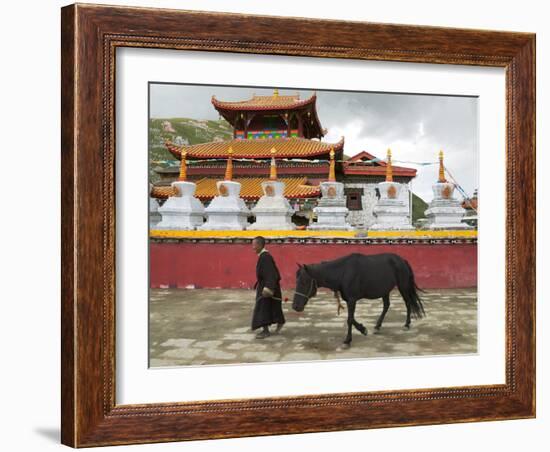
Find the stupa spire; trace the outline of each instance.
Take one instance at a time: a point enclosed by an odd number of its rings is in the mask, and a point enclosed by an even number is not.
[[[225,176],[224,180],[229,181],[233,180],[232,179],[233,173],[233,168],[232,157],[233,151],[232,147],[229,147],[228,152],[228,157],[226,169]]]
[[[387,152],[386,169],[386,182],[393,182],[393,177],[392,162],[391,157],[392,159],[392,154],[391,149],[388,148]]]
[[[443,183],[447,182],[445,176],[445,172],[443,160],[444,160],[444,155],[442,150],[440,150],[439,155],[439,175],[438,182]]]
[[[330,182],[334,182],[336,181],[335,172],[335,161],[334,159],[335,155],[334,148],[331,148],[330,155],[330,159],[329,174],[328,181]]]
[[[271,158],[270,173],[270,180],[277,180],[277,170],[275,158],[276,150],[274,146],[270,151],[272,156]]]
[[[280,95],[279,94],[278,88],[275,88],[273,92],[273,97],[276,98]]]
[[[183,150],[183,147],[181,153],[181,158],[180,171],[178,180],[181,181],[186,181],[187,179],[187,173],[186,156],[187,152]]]

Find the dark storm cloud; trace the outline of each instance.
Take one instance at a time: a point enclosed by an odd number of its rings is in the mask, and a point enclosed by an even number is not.
[[[477,99],[468,97],[439,96],[410,94],[368,93],[333,91],[317,91],[317,109],[322,126],[329,130],[323,141],[334,142],[345,136],[345,153],[350,156],[365,150],[380,158],[385,158],[387,148],[391,148],[396,165],[409,166],[419,170],[413,182],[413,190],[427,201],[432,200],[431,187],[437,178],[437,165],[425,166],[398,162],[436,162],[439,150],[443,149],[445,153],[445,163],[453,175],[470,195],[478,185],[477,128]],[[221,100],[236,101],[246,99],[254,95],[269,95],[273,93],[273,88],[151,84],[150,89],[150,117],[161,118],[183,117],[197,119],[217,119],[218,115],[211,103],[212,94]],[[302,99],[309,97],[314,91],[280,88],[280,95],[300,93]]]

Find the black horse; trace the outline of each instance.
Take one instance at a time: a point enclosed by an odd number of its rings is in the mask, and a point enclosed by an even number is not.
[[[404,300],[407,310],[405,327],[409,329],[412,315],[416,318],[421,318],[426,314],[417,291],[421,291],[416,285],[413,271],[408,262],[399,256],[391,253],[372,255],[366,255],[355,253],[335,260],[307,265],[300,265],[296,275],[296,289],[293,302],[293,309],[299,312],[303,311],[308,300],[316,295],[318,287],[328,288],[340,294],[347,305],[348,313],[348,329],[344,344],[349,346],[352,339],[352,325],[364,335],[368,334],[365,326],[355,320],[354,314],[357,301],[364,298],[371,299],[383,298],[383,309],[374,329],[379,330],[390,305],[390,292],[396,285]]]

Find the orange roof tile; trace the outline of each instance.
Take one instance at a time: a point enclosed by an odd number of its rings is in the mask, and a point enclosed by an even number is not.
[[[307,186],[307,178],[303,177],[295,178],[281,178],[279,180],[285,183],[285,197],[290,199],[295,198],[307,198],[318,197],[320,193],[319,186]],[[260,184],[268,179],[265,178],[235,178],[232,180],[242,184],[240,196],[245,199],[252,200],[258,199],[264,195]],[[216,184],[219,179],[209,178],[204,178],[197,181],[197,187],[195,195],[198,199],[208,200],[218,195]],[[165,199],[175,194],[171,186],[154,186],[151,192],[151,196],[155,198]]]
[[[252,140],[238,139],[216,142],[211,142],[193,145],[184,147],[187,153],[187,158],[227,158],[228,154],[228,149],[231,147],[233,151],[233,158],[260,158],[267,159],[271,158],[271,150],[274,146],[277,152],[275,158],[298,158],[318,156],[329,153],[332,147],[337,152],[343,149],[344,141],[343,137],[338,143],[330,143],[295,137],[289,138],[267,139],[258,139]],[[181,160],[181,152],[182,148],[166,140],[165,145],[174,157]]]
[[[173,188],[170,184],[170,186],[153,186],[150,193],[150,196],[154,198],[161,199],[166,199],[169,197],[174,196],[175,193]]]
[[[230,102],[217,100],[214,95],[212,98],[212,104],[217,108],[229,110],[271,110],[292,109],[301,107],[309,104],[315,102],[316,98],[315,94],[308,99],[300,100],[299,95],[288,95],[254,96],[250,99],[242,101]]]

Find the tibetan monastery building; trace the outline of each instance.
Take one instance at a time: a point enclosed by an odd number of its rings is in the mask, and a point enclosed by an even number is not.
[[[233,153],[233,180],[242,183],[241,196],[251,208],[262,195],[261,182],[268,177],[272,148],[276,150],[278,178],[285,183],[285,195],[296,212],[292,220],[297,224],[305,226],[312,220],[312,213],[320,194],[319,183],[328,178],[330,151],[334,149],[336,164],[336,178],[345,184],[350,223],[359,228],[366,228],[374,222],[372,211],[377,199],[376,184],[383,181],[385,176],[385,164],[366,152],[362,152],[349,159],[344,156],[344,137],[334,143],[322,141],[327,132],[322,126],[317,113],[315,94],[304,100],[298,95],[280,95],[276,89],[271,96],[254,96],[250,99],[236,102],[220,101],[214,95],[211,101],[214,108],[233,128],[233,139],[185,146],[179,146],[171,142],[165,142],[167,150],[180,161],[182,150],[186,152],[188,165],[187,178],[197,184],[196,195],[206,206],[216,194],[216,181],[223,179],[229,148]],[[172,194],[171,182],[177,179],[179,171],[177,167],[155,168],[161,179],[152,188],[151,196],[162,201]],[[416,175],[415,169],[394,166],[393,172],[396,182],[409,183]],[[403,190],[403,198],[410,210],[410,194]]]
[[[302,230],[290,231],[271,231],[269,247],[278,265],[284,290],[295,285],[296,263],[313,263],[337,258],[353,252],[369,254],[387,252],[397,253],[406,258],[414,269],[417,282],[422,288],[442,288],[473,287],[477,282],[477,238],[455,237],[451,240],[447,237],[408,237],[390,236],[377,238],[371,231],[365,232],[374,221],[372,212],[378,196],[377,184],[385,180],[386,163],[368,152],[349,152],[350,158],[344,156],[344,138],[330,142],[324,141],[327,131],[322,127],[316,108],[317,95],[302,100],[298,95],[280,95],[276,89],[272,96],[256,96],[240,102],[228,102],[212,98],[212,106],[233,127],[233,136],[228,140],[181,146],[168,141],[164,146],[178,160],[186,153],[187,179],[197,184],[196,196],[206,205],[217,195],[215,183],[224,178],[230,147],[233,161],[233,180],[242,183],[241,196],[251,208],[262,195],[261,182],[269,177],[271,150],[275,147],[278,178],[286,183],[285,195],[297,212],[292,219],[302,229],[312,221],[314,208],[320,196],[319,183],[328,179],[330,154],[334,150],[336,163],[335,178],[344,184],[350,223],[357,228],[353,231],[328,231],[329,235],[319,236],[319,231]],[[256,258],[248,242],[258,231],[235,231],[219,236],[225,231],[154,231],[150,240],[150,287],[250,288],[254,285]],[[171,183],[179,177],[179,167],[156,168],[160,180],[151,188],[151,196],[162,202],[172,194]],[[393,166],[393,181],[409,184],[416,175],[416,169]],[[410,190],[402,190],[404,199],[411,213]]]

